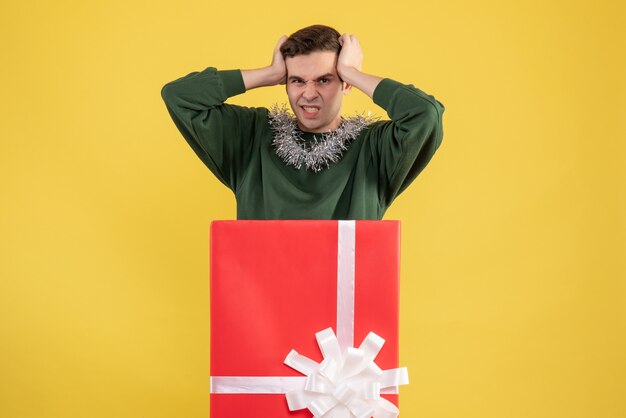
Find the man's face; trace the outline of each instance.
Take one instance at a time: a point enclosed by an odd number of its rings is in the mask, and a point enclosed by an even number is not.
[[[350,86],[340,80],[336,70],[337,54],[332,51],[317,51],[309,54],[286,58],[285,63],[287,71],[286,89],[291,107],[297,119],[300,129],[307,132],[324,132],[337,128],[340,122],[340,115],[343,96],[350,90]]]

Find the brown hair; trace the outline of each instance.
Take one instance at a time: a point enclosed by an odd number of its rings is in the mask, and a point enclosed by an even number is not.
[[[284,58],[300,55],[305,55],[317,51],[332,51],[339,53],[341,49],[338,38],[341,36],[338,31],[331,27],[322,25],[314,25],[299,30],[290,35],[288,39],[281,45],[280,50]]]

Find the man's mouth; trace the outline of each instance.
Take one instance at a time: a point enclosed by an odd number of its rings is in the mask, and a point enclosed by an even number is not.
[[[320,110],[320,107],[316,106],[312,106],[302,105],[300,107],[304,112],[305,116],[313,116],[317,115]]]

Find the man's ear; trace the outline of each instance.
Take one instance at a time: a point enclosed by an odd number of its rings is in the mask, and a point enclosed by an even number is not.
[[[342,81],[343,86],[342,90],[344,95],[346,95],[351,91],[352,87],[352,85],[346,82],[344,82]]]

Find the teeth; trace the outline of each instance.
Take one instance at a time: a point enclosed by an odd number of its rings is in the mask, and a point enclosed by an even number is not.
[[[303,106],[303,109],[308,112],[316,112],[320,109],[313,107],[309,107]]]

